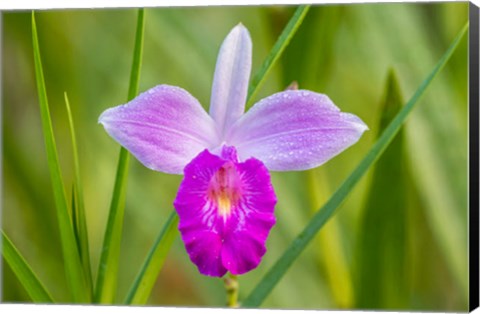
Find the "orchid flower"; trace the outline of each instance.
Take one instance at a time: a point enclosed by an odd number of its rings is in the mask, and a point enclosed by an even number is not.
[[[367,126],[355,115],[341,112],[326,95],[304,90],[288,90],[274,94],[256,103],[248,112],[244,113],[251,66],[252,43],[248,30],[240,23],[228,34],[220,48],[213,81],[209,115],[194,97],[182,88],[166,85],[159,85],[145,92],[126,104],[105,110],[99,119],[110,136],[133,154],[144,166],[157,171],[172,174],[185,174],[173,204],[179,216],[179,229],[187,251],[191,260],[202,274],[220,277],[229,272],[236,275],[245,273],[257,267],[266,251],[265,243],[268,235],[275,222],[274,210],[277,200],[268,171],[281,171],[304,170],[319,166],[358,141]]]

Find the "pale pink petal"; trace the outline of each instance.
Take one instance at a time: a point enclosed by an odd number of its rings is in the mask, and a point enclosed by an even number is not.
[[[263,162],[269,170],[278,171],[304,170],[316,167],[324,163],[358,141],[364,131],[368,129],[361,119],[352,114],[341,112],[326,95],[316,93],[304,90],[291,90],[278,93],[264,99],[259,102],[235,123],[226,138],[227,144],[236,147],[240,161],[252,157],[257,158]]]
[[[177,87],[165,85],[159,85],[141,94],[127,104],[108,109],[100,116],[99,121],[105,128],[108,134],[134,155],[142,164],[151,169],[167,173],[181,174],[185,165],[193,159],[200,151],[214,146],[219,142],[214,122],[201,106],[196,99],[183,89]]]

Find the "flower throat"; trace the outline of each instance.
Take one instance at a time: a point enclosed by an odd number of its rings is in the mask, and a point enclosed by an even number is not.
[[[240,185],[240,178],[233,162],[229,161],[219,168],[210,180],[208,191],[208,197],[210,201],[217,205],[219,216],[227,217],[230,215],[232,207],[236,206],[241,196]]]

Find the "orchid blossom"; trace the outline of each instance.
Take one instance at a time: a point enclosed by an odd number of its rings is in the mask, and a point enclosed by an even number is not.
[[[268,171],[281,171],[304,170],[319,166],[358,141],[367,126],[355,115],[341,112],[326,95],[304,90],[289,90],[277,93],[257,102],[248,112],[244,113],[251,66],[252,43],[248,30],[240,23],[228,34],[220,48],[213,81],[209,115],[194,97],[182,88],[166,85],[159,85],[141,94],[127,104],[108,109],[99,118],[109,135],[134,155],[144,166],[157,171],[172,174],[185,174],[173,204],[179,216],[179,229],[189,257],[202,274],[221,277],[227,272],[237,275],[247,272],[257,267],[266,251],[265,243],[269,233],[275,222],[274,209],[277,201]]]

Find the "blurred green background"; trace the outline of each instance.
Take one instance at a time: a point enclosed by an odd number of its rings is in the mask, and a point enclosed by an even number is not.
[[[467,230],[467,162],[468,126],[467,85],[468,81],[467,42],[465,37],[451,60],[429,88],[390,149],[353,191],[338,213],[320,232],[316,239],[298,259],[262,305],[271,308],[337,309],[342,308],[465,311],[468,303]],[[257,100],[281,90],[295,80],[303,88],[327,94],[344,111],[356,114],[370,127],[358,143],[320,168],[304,172],[273,173],[272,178],[279,200],[276,210],[277,222],[267,242],[268,251],[259,267],[240,278],[240,300],[245,297],[301,230],[312,215],[351,172],[375,141],[382,125],[391,114],[388,103],[396,99],[408,100],[468,19],[468,3],[392,4],[317,5],[312,7],[299,30],[261,89]],[[104,109],[126,102],[137,12],[130,9],[42,10],[36,16],[47,90],[64,179],[68,187],[73,183],[73,161],[63,93],[68,92],[77,131],[93,270],[96,274],[116,169],[119,147],[96,121]],[[68,300],[58,231],[41,127],[33,64],[30,12],[3,12],[2,57],[2,162],[3,172],[2,227],[56,299],[61,302]],[[224,37],[239,21],[249,29],[253,42],[253,74],[256,72],[294,11],[295,7],[245,6],[239,7],[151,8],[146,10],[145,44],[139,91],[161,84],[179,85],[189,91],[208,109],[211,85],[218,49]],[[170,212],[181,177],[153,172],[132,159],[129,177],[117,301],[123,299],[146,254]],[[200,275],[188,258],[181,241],[177,238],[149,299],[149,304],[180,306],[224,306],[225,294],[221,280]],[[3,302],[29,302],[29,298],[7,265],[2,263]],[[388,73],[392,68],[397,78],[388,89]]]

